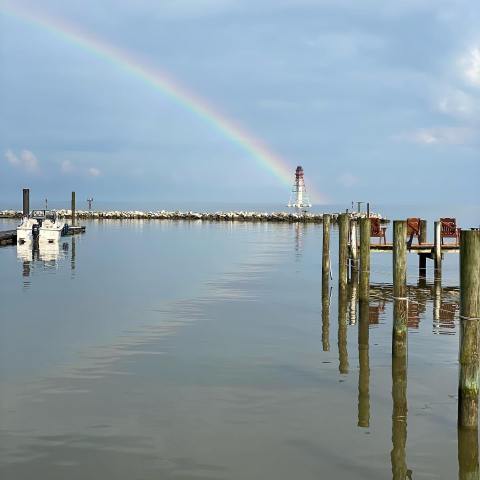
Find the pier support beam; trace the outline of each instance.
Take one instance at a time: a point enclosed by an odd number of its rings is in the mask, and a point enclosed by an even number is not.
[[[479,346],[480,304],[480,231],[461,231],[460,248],[460,347],[459,358],[460,368],[458,394],[458,425],[463,428],[478,429],[478,404],[479,382],[479,358],[480,350]]]
[[[347,285],[348,279],[348,248],[349,226],[349,218],[348,214],[342,214],[338,216],[339,239],[339,276],[338,280],[339,284],[339,288],[345,289]]]
[[[330,261],[330,241],[331,219],[331,215],[327,214],[323,214],[323,233],[322,256],[322,285],[326,283],[328,288],[329,279],[331,266]]]
[[[30,193],[29,189],[25,188],[23,190],[23,215],[24,217],[28,217],[30,214]]]
[[[362,218],[360,221],[360,268],[359,291],[359,301],[368,303],[369,299],[370,264],[370,244],[371,224],[371,220],[368,218]]]
[[[426,278],[427,272],[427,254],[419,253],[419,278]],[[427,220],[421,220],[420,232],[419,243],[423,244],[427,243]]]
[[[73,226],[74,226],[76,221],[76,196],[75,192],[72,192],[71,195],[71,213],[72,219],[71,217],[72,225]]]

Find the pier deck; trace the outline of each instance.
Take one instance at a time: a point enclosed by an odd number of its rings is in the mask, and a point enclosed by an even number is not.
[[[0,246],[9,245],[16,243],[17,239],[17,234],[16,230],[7,230],[9,231],[4,231],[0,232]]]
[[[407,244],[407,251],[411,253],[424,254],[429,255],[433,255],[435,250],[435,244],[431,243],[424,243],[420,244],[413,244],[409,246]],[[371,244],[369,249],[373,252],[380,252],[391,253],[393,250],[393,243],[389,243],[385,244]],[[456,244],[445,244],[441,246],[441,253],[460,253],[460,246]]]

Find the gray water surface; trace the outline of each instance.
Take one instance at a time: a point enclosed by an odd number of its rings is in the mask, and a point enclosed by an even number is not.
[[[430,264],[427,280],[417,278],[417,256],[409,255],[409,327],[408,366],[392,365],[391,348],[392,313],[391,255],[372,255],[372,285],[367,330],[360,330],[354,284],[338,303],[335,230],[332,237],[332,289],[328,302],[322,302],[321,272],[322,228],[318,225],[124,221],[86,222],[87,234],[63,239],[57,249],[31,252],[11,247],[0,248],[0,475],[4,480],[43,479],[353,479],[417,478],[453,479],[473,466],[458,461],[457,431],[458,333],[458,255],[446,255],[441,286],[433,281]],[[476,442],[470,438],[462,444],[461,459],[475,457]],[[0,229],[11,228],[16,223],[2,221]]]

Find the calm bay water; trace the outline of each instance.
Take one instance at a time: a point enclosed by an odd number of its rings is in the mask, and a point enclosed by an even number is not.
[[[391,346],[392,304],[390,254],[374,254],[368,332],[360,332],[353,287],[339,305],[337,288],[336,231],[332,238],[332,287],[329,309],[322,311],[321,266],[321,226],[311,225],[126,221],[86,222],[87,234],[62,240],[58,248],[35,252],[10,247],[0,248],[1,303],[0,310],[0,475],[4,480],[40,478],[57,479],[258,479],[379,478],[451,479],[459,477],[457,438],[458,324],[458,255],[446,255],[441,286],[433,284],[430,262],[427,282],[417,279],[417,256],[409,255],[409,324],[408,371],[392,370]],[[467,227],[479,225],[479,208],[450,211]],[[470,438],[462,453],[469,459],[475,454],[475,443]],[[433,220],[438,213],[435,209],[418,214]],[[0,230],[13,228],[16,222],[0,221]],[[392,208],[392,217],[411,213]],[[399,415],[399,405],[408,406],[408,415]],[[404,397],[391,387],[405,385]],[[461,462],[462,473],[471,467]]]

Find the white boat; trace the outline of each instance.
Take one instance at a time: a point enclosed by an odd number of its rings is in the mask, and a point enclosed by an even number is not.
[[[27,217],[23,217],[22,221],[17,228],[17,244],[21,244],[20,245],[28,243],[32,243],[35,234],[34,232],[39,226],[38,221],[35,219]]]
[[[47,242],[51,243],[59,241],[65,224],[59,221],[55,211],[45,211],[45,218],[41,222],[39,230],[39,240],[42,242]]]

